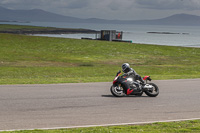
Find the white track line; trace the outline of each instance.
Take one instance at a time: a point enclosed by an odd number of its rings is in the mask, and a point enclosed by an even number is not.
[[[96,125],[91,125],[79,126],[75,126],[61,127],[45,128],[28,129],[20,129],[4,130],[0,130],[0,132],[5,131],[14,131],[29,130],[37,130],[35,129],[40,130],[49,130],[64,129],[78,128],[82,128],[95,127],[100,127],[113,126],[128,125],[137,125],[150,124],[158,122],[176,122],[181,121],[196,120],[200,120],[200,118],[193,118],[189,119],[183,119],[169,120],[157,121],[141,122],[125,123],[108,124]]]

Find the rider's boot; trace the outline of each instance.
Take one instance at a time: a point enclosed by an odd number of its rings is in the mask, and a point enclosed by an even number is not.
[[[142,91],[142,85],[138,84],[136,84],[136,88],[135,89],[137,90],[134,90],[138,92]]]
[[[140,85],[139,84],[138,90],[141,91],[142,91],[142,87],[144,86]]]

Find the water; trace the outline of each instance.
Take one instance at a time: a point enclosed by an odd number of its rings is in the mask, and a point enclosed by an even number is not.
[[[9,23],[12,24],[28,25],[41,26],[49,27],[68,28],[79,28],[97,30],[113,30],[122,31],[124,32],[123,36],[123,40],[130,40],[134,43],[154,44],[161,45],[179,46],[183,46],[200,47],[200,26],[172,26],[152,25],[140,25],[120,24],[102,24],[82,23],[73,23],[53,22],[33,22],[29,23]],[[82,37],[91,38],[95,39],[95,34],[59,34],[57,35],[47,34],[45,35],[39,35],[41,36],[60,37],[81,39]],[[151,34],[146,32],[161,32],[180,33],[178,34]]]

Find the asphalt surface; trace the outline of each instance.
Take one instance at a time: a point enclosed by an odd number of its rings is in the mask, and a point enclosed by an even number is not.
[[[160,89],[160,94],[156,98],[149,97],[144,94],[140,97],[131,96],[120,98],[113,97],[110,92],[111,83],[94,83],[62,84],[38,85],[0,85],[0,130],[30,129],[51,128],[96,125],[132,123],[139,122],[160,121],[182,119],[200,118],[200,79],[188,79],[186,80],[173,80],[151,81],[157,84]]]

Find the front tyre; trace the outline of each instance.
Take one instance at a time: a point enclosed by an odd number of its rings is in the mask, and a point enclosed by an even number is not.
[[[159,93],[159,89],[157,85],[153,83],[147,83],[153,87],[150,89],[145,90],[145,94],[149,96],[150,97],[156,97]]]
[[[113,96],[119,97],[123,97],[125,95],[123,91],[123,88],[120,86],[116,86],[112,85],[110,89],[111,92]]]

